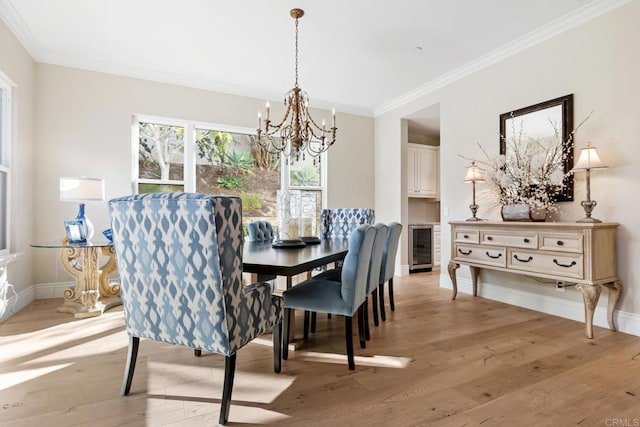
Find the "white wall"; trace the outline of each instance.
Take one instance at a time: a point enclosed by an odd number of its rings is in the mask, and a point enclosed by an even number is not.
[[[32,241],[33,215],[35,202],[33,177],[35,166],[33,159],[34,152],[35,112],[34,80],[35,76],[35,63],[22,46],[4,24],[0,20],[0,70],[17,85],[13,90],[14,107],[13,112],[13,139],[11,159],[11,175],[12,185],[10,214],[12,219],[10,246],[11,252],[24,253],[8,266],[8,281],[13,285],[18,296],[23,296],[33,282],[32,260],[29,245]],[[19,309],[24,303],[9,293],[13,300],[5,302],[0,301],[0,307],[7,307],[10,311]],[[0,319],[4,316],[0,311]]]
[[[107,199],[131,193],[131,122],[134,113],[252,128],[256,126],[258,108],[264,108],[264,100],[224,94],[125,77],[44,64],[37,64],[37,153],[34,160],[37,165],[35,239],[44,242],[57,241],[64,236],[63,220],[76,216],[78,204],[59,202],[58,179],[62,176],[92,176],[105,178]],[[349,114],[337,113],[338,141],[329,151],[328,166],[328,207],[373,207],[373,119]],[[66,282],[70,279],[57,263],[55,250],[38,249],[35,254],[35,283]],[[94,224],[97,233],[109,226],[106,202],[88,202],[87,213]],[[272,103],[272,116],[279,117],[282,113],[282,104]],[[330,119],[330,111],[314,111],[314,117]],[[355,158],[359,167],[353,167]]]
[[[602,159],[610,165],[610,169],[592,173],[592,197],[599,202],[593,215],[606,221],[621,223],[617,236],[618,274],[625,287],[618,310],[636,320],[640,317],[640,295],[635,286],[640,276],[640,228],[636,219],[640,201],[634,190],[640,179],[640,83],[640,57],[637,53],[637,45],[640,40],[640,2],[635,1],[506,59],[376,118],[376,165],[385,164],[387,170],[405,167],[398,156],[404,155],[400,119],[431,105],[440,103],[441,123],[441,218],[443,223],[468,217],[471,190],[462,180],[467,161],[458,156],[483,157],[476,144],[480,142],[490,155],[498,154],[499,146],[498,116],[502,113],[568,94],[574,93],[575,123],[579,122],[593,110],[593,115],[577,134],[577,151],[589,140],[597,146]],[[483,273],[480,281],[514,304],[527,305],[528,294],[543,295],[540,305],[560,302],[551,311],[562,316],[562,300],[575,307],[582,297],[572,289],[561,294],[547,286],[506,273]],[[385,209],[390,205],[397,206],[405,173],[389,176],[376,169],[376,210]],[[562,204],[561,220],[572,221],[585,216],[580,203],[585,197],[585,183],[583,174],[576,176],[575,202]],[[479,217],[500,220],[498,208],[483,204],[481,195]],[[442,226],[443,265],[449,262],[450,227]],[[405,263],[407,247],[403,244],[401,262]],[[458,274],[464,279],[470,275],[463,267]],[[444,287],[449,283],[449,277],[442,275]],[[607,304],[605,291],[599,305]]]

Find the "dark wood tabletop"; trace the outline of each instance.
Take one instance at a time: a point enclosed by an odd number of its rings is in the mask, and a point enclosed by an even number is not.
[[[243,271],[248,273],[269,274],[290,277],[345,258],[348,250],[348,240],[339,240],[323,239],[320,244],[307,245],[302,248],[273,248],[270,242],[244,242],[243,255]]]

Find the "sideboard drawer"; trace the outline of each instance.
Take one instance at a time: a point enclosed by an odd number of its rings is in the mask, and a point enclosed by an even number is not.
[[[582,279],[584,275],[583,258],[581,254],[556,254],[531,251],[510,250],[507,264],[507,268],[528,272],[552,275],[560,275],[571,278]]]
[[[549,250],[563,252],[583,253],[583,235],[578,233],[550,233],[542,232],[540,235],[540,250]]]
[[[474,231],[459,229],[455,231],[454,242],[459,243],[475,243],[475,244],[479,243],[479,231]]]
[[[484,232],[480,232],[480,243],[484,245],[499,246],[504,246],[531,249],[537,249],[538,245],[538,234],[535,232],[526,232],[508,233],[497,231],[489,230]]]
[[[476,263],[501,267],[506,267],[506,248],[502,247],[489,248],[476,245],[467,245],[459,244],[455,246],[455,259],[464,262]]]

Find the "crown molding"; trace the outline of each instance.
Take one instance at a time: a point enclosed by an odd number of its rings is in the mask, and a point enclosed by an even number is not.
[[[0,0],[0,18],[10,30],[35,61],[39,60],[38,58],[42,57],[45,52],[27,25],[16,10],[11,0]]]
[[[440,76],[435,79],[420,86],[415,89],[374,108],[374,117],[377,117],[433,92],[454,82],[479,71],[518,53],[578,26],[619,7],[631,2],[631,0],[596,0],[569,14],[555,20],[534,31],[484,55]]]

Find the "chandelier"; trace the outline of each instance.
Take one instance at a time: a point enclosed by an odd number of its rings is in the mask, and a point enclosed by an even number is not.
[[[332,122],[331,127],[327,129],[324,119],[321,126],[314,121],[309,112],[309,95],[299,87],[298,80],[298,20],[305,14],[302,9],[294,8],[289,13],[295,20],[295,87],[285,94],[284,104],[286,108],[285,116],[279,124],[272,124],[270,117],[270,106],[268,100],[266,104],[266,116],[263,127],[262,113],[258,113],[257,143],[270,154],[275,155],[284,154],[288,160],[294,157],[296,161],[311,156],[316,164],[317,157],[335,143],[336,136],[335,115],[335,109],[332,110]]]

